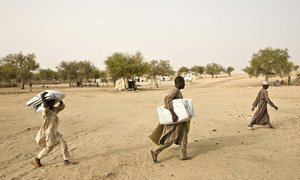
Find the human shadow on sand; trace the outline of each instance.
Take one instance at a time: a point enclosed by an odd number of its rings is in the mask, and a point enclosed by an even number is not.
[[[254,144],[257,140],[263,133],[262,131],[257,131],[254,133],[248,134],[244,134],[232,136],[215,137],[209,138],[191,140],[189,140],[193,142],[188,143],[187,149],[188,155],[192,157],[193,158],[197,157],[199,155],[213,151],[220,150],[220,149],[228,147],[241,146]],[[160,162],[165,161],[169,159],[178,158],[180,157],[180,150],[179,146],[169,149],[172,151],[172,155],[165,158],[162,158],[159,160]]]

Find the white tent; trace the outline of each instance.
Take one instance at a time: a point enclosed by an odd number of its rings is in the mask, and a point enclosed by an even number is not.
[[[120,90],[118,91],[122,90],[125,90],[125,83],[123,78],[118,79],[115,83],[115,90]]]

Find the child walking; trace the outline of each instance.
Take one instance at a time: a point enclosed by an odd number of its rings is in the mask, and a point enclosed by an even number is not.
[[[50,152],[51,152],[56,145],[60,145],[59,146],[63,155],[64,163],[66,165],[72,164],[69,160],[69,153],[66,141],[64,140],[62,136],[58,131],[59,119],[57,115],[60,111],[62,111],[65,107],[64,103],[61,100],[60,103],[57,107],[54,107],[54,100],[52,100],[46,101],[45,96],[48,92],[45,92],[41,94],[41,96],[45,110],[42,114],[44,119],[44,123],[43,125],[38,132],[38,133],[35,139],[40,146],[44,148],[31,163],[33,165],[37,167],[42,167],[41,160],[44,157]]]

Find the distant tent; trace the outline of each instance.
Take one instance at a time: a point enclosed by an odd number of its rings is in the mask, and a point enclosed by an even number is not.
[[[299,86],[300,86],[300,74],[297,74],[297,76],[294,81],[294,85]]]
[[[190,74],[186,74],[184,77],[185,82],[186,81],[190,81],[190,84],[195,77],[193,76],[195,75]]]
[[[125,83],[123,78],[118,79],[115,83],[115,90],[121,91],[119,90],[125,90]]]

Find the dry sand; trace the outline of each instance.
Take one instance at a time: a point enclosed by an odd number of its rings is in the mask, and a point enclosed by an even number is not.
[[[269,107],[269,112],[272,122],[276,128],[257,127],[253,130],[247,130],[246,126],[252,116],[251,105],[260,89],[259,83],[262,79],[250,79],[242,74],[230,78],[198,79],[191,84],[187,83],[186,87],[182,92],[184,97],[193,99],[194,107],[197,116],[192,120],[191,129],[189,135],[188,154],[194,158],[188,161],[179,160],[179,147],[174,145],[160,154],[159,163],[154,164],[150,155],[150,150],[157,147],[148,137],[158,122],[156,107],[162,105],[164,98],[173,86],[171,82],[163,82],[159,89],[145,87],[138,92],[115,92],[112,87],[92,88],[58,88],[66,93],[65,103],[67,108],[59,114],[60,120],[59,130],[67,142],[72,159],[80,164],[65,167],[58,146],[46,157],[42,161],[44,168],[34,168],[30,163],[41,149],[34,140],[36,134],[43,122],[40,113],[36,113],[23,104],[38,92],[44,90],[35,87],[32,92],[6,94],[7,91],[19,91],[15,89],[1,89],[0,102],[0,179],[162,179],[300,179],[300,87],[269,87],[269,95],[272,101],[280,108],[277,112]]]

